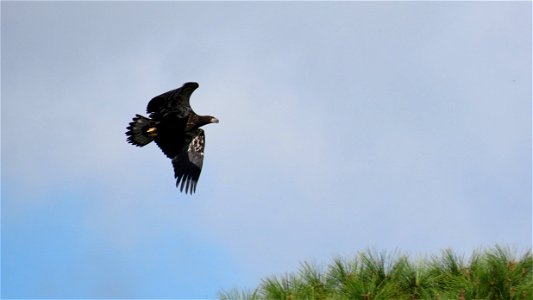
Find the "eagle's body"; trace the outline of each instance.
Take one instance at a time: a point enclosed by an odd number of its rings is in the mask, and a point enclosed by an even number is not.
[[[218,123],[217,119],[211,116],[199,116],[192,109],[189,103],[190,96],[199,85],[194,82],[185,83],[181,88],[175,89],[155,97],[148,103],[147,110],[149,118],[137,114],[127,128],[128,143],[142,147],[154,140],[160,148],[164,154],[172,160],[176,180],[176,185],[182,191],[194,193],[202,167],[205,143],[205,132],[199,127],[211,123]]]

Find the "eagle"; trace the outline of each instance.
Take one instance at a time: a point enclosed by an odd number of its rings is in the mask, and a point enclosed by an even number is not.
[[[127,141],[135,146],[142,147],[154,141],[162,151],[172,162],[176,184],[180,191],[191,194],[195,192],[197,184],[202,168],[204,156],[205,140],[204,130],[199,127],[212,123],[219,123],[218,119],[212,116],[201,116],[196,114],[191,107],[189,102],[191,94],[200,86],[195,82],[187,82],[181,87],[164,93],[151,99],[148,104],[147,109],[148,118],[137,113],[127,128]]]

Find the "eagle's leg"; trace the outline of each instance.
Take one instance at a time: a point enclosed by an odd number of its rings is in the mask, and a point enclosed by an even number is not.
[[[151,127],[147,129],[146,132],[148,135],[148,136],[152,137],[152,138],[157,136],[157,128],[155,127]]]

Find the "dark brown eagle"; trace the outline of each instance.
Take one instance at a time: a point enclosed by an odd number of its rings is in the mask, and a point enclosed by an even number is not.
[[[165,155],[172,160],[177,187],[186,193],[194,193],[201,171],[203,163],[205,142],[205,132],[199,127],[211,123],[218,123],[218,119],[212,116],[199,116],[192,109],[189,102],[191,94],[199,87],[198,83],[188,82],[178,89],[172,90],[152,98],[147,107],[148,118],[137,114],[127,128],[127,141],[133,145],[141,147],[155,141]]]

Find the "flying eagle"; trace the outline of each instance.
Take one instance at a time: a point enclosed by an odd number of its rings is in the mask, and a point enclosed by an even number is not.
[[[203,163],[205,142],[205,132],[199,127],[211,123],[218,123],[218,119],[212,116],[199,116],[192,109],[189,102],[190,96],[199,86],[197,82],[188,82],[181,87],[152,98],[147,107],[148,118],[137,114],[127,128],[127,141],[133,145],[141,147],[155,141],[166,156],[172,160],[177,187],[186,193],[194,193],[201,171]]]

